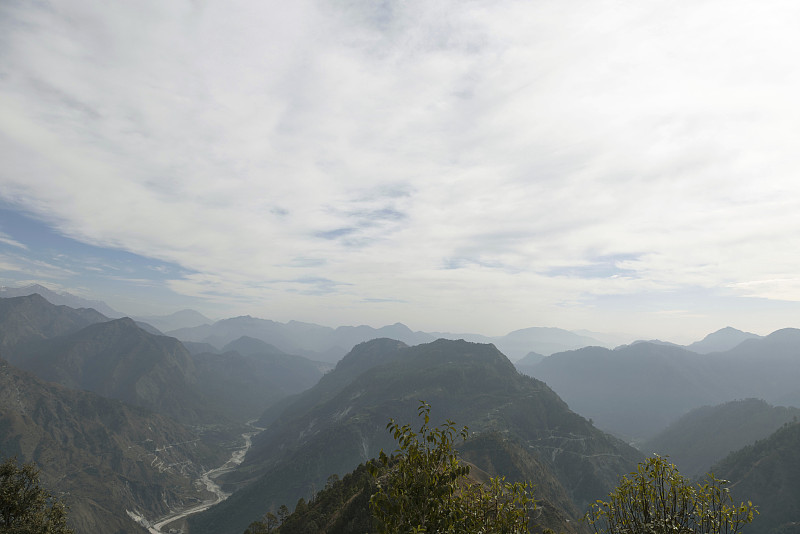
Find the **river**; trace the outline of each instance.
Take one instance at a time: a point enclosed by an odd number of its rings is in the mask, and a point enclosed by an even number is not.
[[[203,511],[226,499],[230,494],[223,491],[215,481],[217,477],[241,464],[252,443],[252,437],[262,429],[256,427],[250,426],[257,430],[241,434],[246,443],[240,448],[234,450],[229,460],[219,467],[207,471],[200,477],[200,481],[204,484],[208,491],[214,494],[213,498],[193,507],[181,511],[173,512],[149,524],[136,514],[129,512],[127,513],[141,524],[147,524],[148,531],[152,534],[165,534],[161,529],[166,525],[172,522]]]

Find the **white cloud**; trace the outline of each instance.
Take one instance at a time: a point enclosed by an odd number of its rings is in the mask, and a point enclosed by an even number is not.
[[[21,243],[2,231],[0,231],[0,243],[11,246],[17,248],[26,250],[29,248],[25,244]]]
[[[800,231],[798,156],[794,144],[800,76],[794,66],[800,42],[793,25],[800,12],[795,2],[706,1],[694,2],[374,2],[139,2],[130,5],[77,2],[48,7],[26,4],[3,7],[0,89],[0,196],[32,210],[74,238],[176,263],[198,273],[172,282],[174,291],[252,306],[254,313],[330,317],[356,322],[414,316],[442,328],[493,323],[493,329],[548,322],[555,307],[582,308],[594,296],[696,287],[752,295],[755,280],[772,280],[765,295],[794,294],[792,278],[800,266],[795,237]],[[599,258],[616,258],[625,272],[613,278],[580,275]]]

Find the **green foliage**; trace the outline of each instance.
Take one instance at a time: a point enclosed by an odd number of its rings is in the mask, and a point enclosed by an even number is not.
[[[379,524],[381,533],[404,533],[435,532],[439,533],[484,532],[513,533],[528,532],[529,512],[535,509],[531,486],[527,484],[506,482],[503,478],[491,478],[488,488],[467,478],[471,468],[460,460],[454,447],[456,438],[467,439],[468,430],[466,426],[459,430],[453,421],[448,420],[440,427],[430,428],[430,405],[421,401],[418,414],[424,421],[418,433],[414,432],[409,423],[401,426],[391,419],[387,427],[399,445],[391,459],[381,450],[379,457],[380,464],[389,470],[381,476],[377,465],[371,466],[372,473],[378,480],[378,487],[370,502],[370,507]]]
[[[340,480],[337,475],[330,475],[324,489],[318,492],[308,503],[302,498],[298,500],[295,510],[281,521],[275,514],[268,513],[260,521],[252,522],[244,534],[267,534],[271,533],[290,534],[302,534],[332,532],[339,534],[361,534],[375,531],[373,518],[369,509],[369,499],[375,488],[375,481],[363,463],[352,472],[347,474]]]
[[[73,530],[66,526],[67,508],[61,501],[51,496],[48,491],[40,487],[38,470],[33,463],[24,464],[20,469],[15,458],[8,458],[0,467],[0,532],[18,534],[73,534]]]
[[[751,502],[734,505],[725,481],[709,475],[705,484],[694,486],[678,472],[675,465],[656,455],[639,464],[637,471],[623,477],[618,487],[610,493],[608,501],[597,501],[586,515],[586,519],[598,534],[738,534],[744,525],[750,523],[758,512]]]

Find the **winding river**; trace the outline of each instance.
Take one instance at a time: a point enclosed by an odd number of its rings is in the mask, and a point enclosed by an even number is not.
[[[171,513],[157,520],[148,527],[148,531],[152,534],[165,534],[161,529],[166,525],[172,522],[186,517],[193,514],[201,512],[226,499],[230,494],[223,491],[215,481],[217,477],[241,464],[247,452],[252,444],[252,437],[262,429],[250,426],[256,430],[241,434],[246,443],[240,448],[234,450],[229,460],[219,467],[207,471],[201,476],[200,480],[210,492],[214,494],[214,498],[208,500],[196,506],[180,511]]]

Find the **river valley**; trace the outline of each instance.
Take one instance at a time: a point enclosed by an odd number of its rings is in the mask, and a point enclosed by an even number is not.
[[[254,431],[243,433],[244,445],[233,451],[229,460],[219,467],[206,471],[197,481],[215,496],[198,505],[182,510],[174,511],[167,515],[152,522],[136,513],[128,511],[128,515],[139,523],[146,527],[151,534],[167,534],[168,530],[161,529],[174,522],[205,510],[229,497],[230,493],[224,492],[215,481],[220,475],[233,469],[243,461],[247,452],[252,445],[252,437],[262,429],[254,427]]]

